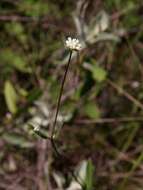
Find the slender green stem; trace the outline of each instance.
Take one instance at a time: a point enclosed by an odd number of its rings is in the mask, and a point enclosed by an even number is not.
[[[70,51],[69,59],[67,64],[66,68],[62,82],[60,92],[58,99],[57,107],[54,121],[52,129],[52,132],[51,139],[54,139],[54,136],[56,127],[57,119],[59,111],[61,99],[62,95],[65,82],[69,67],[71,60],[72,55],[72,51]]]
[[[54,149],[58,157],[61,157],[62,156],[60,152],[58,150],[55,143],[54,138],[55,131],[57,122],[57,119],[59,111],[61,100],[62,95],[63,91],[66,78],[70,64],[72,55],[72,51],[70,51],[70,53],[67,65],[65,71],[62,82],[60,91],[57,104],[56,112],[54,122],[52,127],[51,142]]]
[[[54,136],[56,127],[57,119],[59,111],[61,100],[62,95],[63,91],[66,78],[69,68],[71,60],[72,55],[72,51],[71,49],[67,65],[65,71],[62,82],[60,91],[57,104],[56,112],[54,121],[52,129],[51,140],[51,142],[57,156],[58,157],[61,159],[65,159],[63,160],[68,161],[68,158],[59,152],[57,148],[54,140]],[[69,167],[69,170],[73,178],[81,185],[81,186],[83,190],[83,186],[82,184],[78,179],[72,170]]]

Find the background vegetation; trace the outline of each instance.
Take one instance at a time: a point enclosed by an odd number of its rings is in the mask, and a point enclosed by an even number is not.
[[[76,1],[70,0],[0,0],[0,7],[0,127],[0,190],[51,190],[55,189],[60,190],[105,190],[143,190],[143,132],[142,128],[143,118],[143,67],[142,63],[143,59],[143,5],[141,0],[80,0]],[[61,83],[69,53],[64,44],[67,36],[78,37],[83,45],[82,51],[78,54],[73,55],[62,98],[60,113],[58,117],[57,134],[56,142],[58,149],[67,159],[63,156],[58,158],[49,140],[45,140],[33,131],[33,127],[39,127],[42,134],[50,137],[51,130]]]

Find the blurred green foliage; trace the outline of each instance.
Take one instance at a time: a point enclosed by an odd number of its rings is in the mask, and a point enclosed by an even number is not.
[[[0,180],[0,189],[4,187],[8,190],[9,184],[13,184],[13,176],[23,178],[14,184],[17,189],[23,188],[28,189],[40,189],[39,184],[43,183],[43,185],[47,190],[50,184],[60,189],[73,190],[73,184],[80,188],[79,185],[72,175],[69,168],[76,172],[77,166],[82,165],[76,173],[80,174],[80,168],[85,175],[83,183],[85,186],[85,190],[103,189],[135,190],[139,190],[143,189],[142,177],[142,136],[143,132],[142,127],[142,120],[143,83],[142,85],[143,73],[142,62],[143,58],[142,31],[143,25],[142,20],[143,5],[141,1],[137,0],[107,0],[103,1],[89,0],[83,4],[77,1],[52,0],[1,0],[0,5],[0,83],[1,88],[0,93],[0,119],[1,123],[0,128],[0,175],[5,180]],[[81,42],[84,44],[82,51],[77,54],[73,55],[68,76],[65,83],[57,126],[57,133],[55,139],[59,151],[64,153],[69,160],[57,159],[54,149],[50,144],[50,140],[45,141],[40,137],[50,138],[50,128],[55,112],[62,79],[69,54],[64,45],[64,41],[67,36],[80,37]],[[32,129],[36,126],[41,127],[40,136],[36,135]],[[37,180],[35,183],[35,173],[37,173]],[[80,33],[81,29],[85,30]]]

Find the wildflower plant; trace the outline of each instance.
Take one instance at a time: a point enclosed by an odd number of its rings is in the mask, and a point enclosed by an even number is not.
[[[52,127],[51,142],[57,156],[57,157],[61,159],[61,158],[65,160],[66,161],[69,159],[64,155],[59,152],[56,146],[54,138],[55,134],[56,128],[57,119],[60,107],[60,104],[63,91],[65,82],[68,72],[71,61],[73,51],[80,51],[82,47],[81,44],[78,39],[73,38],[69,37],[68,37],[66,41],[66,49],[67,47],[70,51],[69,53],[69,57],[65,70],[64,75],[62,80],[61,87],[57,103],[57,107],[56,110],[54,122]],[[81,183],[77,177],[71,169],[69,167],[69,171],[74,179],[76,180],[78,184],[82,187],[84,186],[83,183]]]
[[[65,82],[68,72],[71,61],[73,51],[80,51],[82,47],[82,46],[78,39],[74,38],[68,37],[65,43],[66,44],[66,48],[68,48],[70,50],[69,55],[69,57],[66,67],[63,78],[61,85],[61,87],[57,103],[57,105],[55,117],[52,129],[51,140],[52,143],[55,150],[58,155],[59,153],[55,145],[54,138],[56,127],[57,119],[60,107],[60,104],[63,91]]]
[[[63,77],[61,84],[61,86],[58,99],[57,102],[56,111],[55,115],[54,120],[51,131],[51,136],[45,135],[45,134],[38,126],[34,127],[34,132],[41,137],[45,139],[49,139],[50,140],[57,157],[61,159],[61,158],[66,160],[67,162],[68,158],[66,156],[60,153],[56,146],[56,142],[59,140],[55,139],[56,127],[58,115],[60,107],[61,100],[64,87],[64,86],[68,72],[69,68],[71,62],[72,54],[75,50],[76,52],[80,51],[82,48],[82,46],[78,39],[72,38],[70,37],[69,36],[65,42],[66,48],[69,49],[69,56],[68,60]],[[69,167],[69,172],[70,172],[72,176],[82,188],[83,184],[84,183],[81,183],[77,177],[71,169]]]
[[[54,149],[57,154],[57,155],[61,155],[60,154],[57,149],[54,141],[55,137],[56,127],[58,115],[59,112],[61,99],[64,87],[65,82],[68,72],[71,61],[73,51],[79,52],[82,48],[82,46],[79,40],[75,38],[68,37],[65,42],[65,45],[68,50],[69,48],[69,56],[67,64],[65,70],[61,85],[61,86],[58,99],[57,102],[56,112],[55,115],[53,124],[52,128],[51,137],[47,137],[41,133],[41,130],[39,126],[35,126],[33,130],[34,130],[34,132],[43,138],[46,138],[51,140],[52,144]]]

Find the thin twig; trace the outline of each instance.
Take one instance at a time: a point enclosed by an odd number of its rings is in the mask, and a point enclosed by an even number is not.
[[[81,119],[79,119],[75,121],[75,123],[80,124],[93,124],[97,123],[100,124],[109,123],[124,122],[132,122],[134,121],[143,122],[143,116],[139,116],[141,117],[129,117],[115,118],[101,118],[92,120],[84,119],[79,120]]]
[[[131,177],[136,169],[137,169],[143,160],[143,152],[140,153],[140,154],[133,165],[132,166],[131,170],[130,170],[128,175],[125,177],[120,185],[118,190],[125,190],[127,183],[129,179],[129,177]]]
[[[115,83],[109,79],[107,80],[108,84],[109,84],[120,93],[123,95],[129,100],[133,103],[138,107],[142,109],[143,111],[143,104],[138,100],[131,95],[121,87],[119,86]]]

